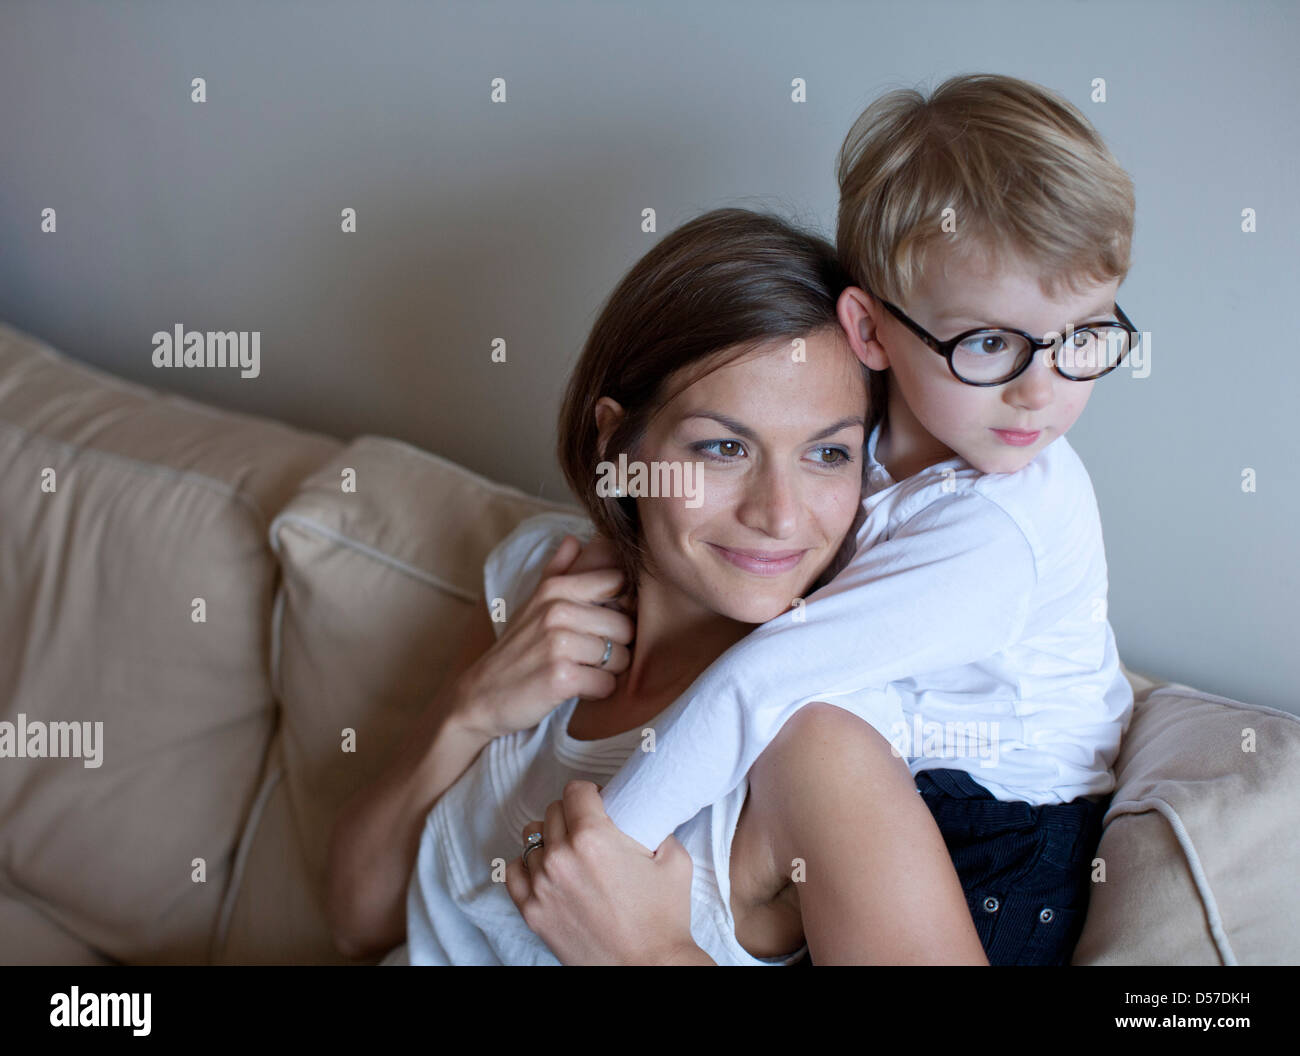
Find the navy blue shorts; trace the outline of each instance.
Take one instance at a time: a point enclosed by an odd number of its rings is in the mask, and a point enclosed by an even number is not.
[[[1068,803],[1036,807],[1024,802],[1001,802],[963,770],[930,769],[916,774],[916,783],[948,846],[979,936],[991,965],[1068,965],[1081,931],[1091,889],[1091,865],[1101,834],[1101,821],[1109,802],[1080,798]],[[797,963],[812,964],[811,956]]]
[[[1097,801],[1080,797],[1068,803],[1036,807],[1024,802],[1001,802],[963,770],[930,769],[916,774],[916,784],[946,841],[980,938],[991,965],[1068,965],[1081,932],[1091,890],[1091,865],[1101,834],[1101,822],[1110,797]]]

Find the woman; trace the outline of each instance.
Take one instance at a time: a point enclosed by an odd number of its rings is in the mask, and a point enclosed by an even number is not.
[[[385,963],[537,963],[608,961],[781,964],[810,952],[817,963],[986,962],[947,849],[903,762],[878,732],[843,707],[809,704],[786,725],[738,789],[682,826],[655,854],[603,823],[595,785],[612,775],[632,751],[653,749],[653,722],[707,666],[755,626],[781,615],[836,571],[859,509],[867,379],[837,327],[836,299],[847,283],[830,246],[769,216],[729,208],[704,215],[667,236],[630,271],[602,309],[570,384],[560,419],[560,462],[592,522],[532,518],[493,551],[485,569],[485,602],[461,657],[390,770],[342,811],[331,842],[328,912],[338,947],[354,958],[392,950]],[[608,900],[564,898],[564,870],[575,848],[607,864]],[[583,554],[565,531],[607,539],[612,552]],[[546,841],[514,860],[544,812]],[[621,496],[607,489],[613,465],[630,468]],[[693,490],[691,468],[703,464],[703,490]],[[505,625],[487,617],[504,603]]]

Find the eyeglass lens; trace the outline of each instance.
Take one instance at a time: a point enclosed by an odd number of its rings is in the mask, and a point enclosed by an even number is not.
[[[1009,331],[985,330],[970,336],[954,349],[952,360],[955,371],[965,381],[988,384],[1011,378],[1028,360],[1034,349],[1023,336]],[[1129,350],[1130,332],[1119,326],[1102,326],[1076,330],[1062,338],[1053,349],[1047,350],[1067,376],[1081,380],[1101,375],[1116,366]]]

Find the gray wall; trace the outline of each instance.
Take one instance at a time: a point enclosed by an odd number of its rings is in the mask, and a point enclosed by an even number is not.
[[[537,494],[565,493],[551,450],[557,399],[600,303],[620,276],[659,236],[640,232],[640,209],[656,208],[660,235],[701,211],[726,204],[773,207],[833,235],[836,195],[832,158],[852,120],[879,91],[978,70],[1021,75],[1059,90],[1090,115],[1138,186],[1135,263],[1119,301],[1152,340],[1150,376],[1120,372],[1102,381],[1069,438],[1091,469],[1106,529],[1113,625],[1128,665],[1236,698],[1298,711],[1296,442],[1292,431],[1300,349],[1283,307],[1297,289],[1297,6],[1293,3],[570,3],[76,3],[24,0],[0,6],[0,317],[75,356],[145,384],[344,437],[366,432],[396,436]],[[261,376],[152,367],[150,334],[179,323],[189,328],[262,331]],[[358,234],[339,233],[339,211],[357,209]],[[507,104],[489,102],[489,81],[507,78]],[[507,338],[507,364],[490,362],[491,338]],[[807,79],[808,102],[790,102],[791,78]],[[207,103],[189,101],[194,76],[207,78]],[[39,232],[44,207],[57,209],[57,234]],[[1090,81],[1105,77],[1109,101],[1090,102]],[[1257,233],[1239,230],[1245,207],[1258,214]],[[1257,491],[1242,492],[1243,468],[1256,470]]]

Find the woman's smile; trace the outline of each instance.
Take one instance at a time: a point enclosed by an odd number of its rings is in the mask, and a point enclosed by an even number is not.
[[[708,542],[709,547],[732,565],[752,574],[767,577],[784,575],[793,570],[800,562],[807,551],[803,549],[791,550],[760,550],[731,548]]]

